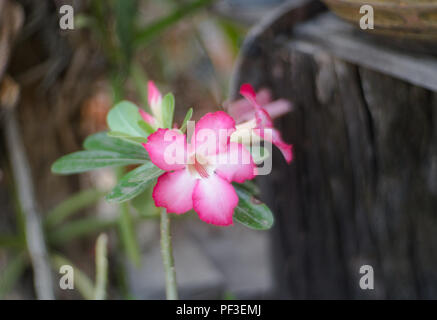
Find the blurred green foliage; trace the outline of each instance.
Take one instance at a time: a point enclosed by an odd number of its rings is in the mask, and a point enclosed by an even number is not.
[[[159,1],[144,0],[91,0],[87,9],[76,16],[76,27],[88,30],[105,56],[109,68],[108,75],[114,104],[126,98],[126,84],[131,81],[142,104],[147,105],[147,85],[148,75],[140,60],[145,50],[155,57],[154,65],[161,69],[164,76],[168,65],[168,54],[164,46],[169,45],[161,40],[163,34],[191,15],[212,4],[215,0],[160,1],[159,5],[164,7],[164,14],[142,26],[143,19],[140,15],[140,6],[152,2],[155,7]],[[57,273],[61,265],[74,264],[58,252],[63,246],[76,240],[91,236],[113,229],[118,231],[121,247],[126,255],[134,265],[138,266],[140,262],[140,251],[134,226],[139,219],[159,218],[159,212],[151,199],[152,186],[146,185],[135,199],[119,204],[119,216],[111,219],[104,219],[94,216],[81,215],[84,211],[94,207],[102,198],[107,190],[89,189],[72,195],[44,215],[43,226],[52,265]],[[0,298],[5,297],[14,287],[28,267],[29,261],[25,245],[25,229],[19,204],[16,204],[17,230],[16,234],[0,234],[0,248],[7,249],[10,257],[8,264],[0,276]],[[106,164],[112,153],[124,152],[135,159],[133,163],[137,162],[138,158],[146,159],[147,155],[144,150],[116,137],[118,129],[112,128],[112,137],[100,132],[87,138],[84,144],[85,150],[76,156],[94,157],[98,152]],[[105,298],[107,277],[106,244],[100,237],[97,244],[96,257],[96,285],[84,272],[75,266],[75,284],[82,296],[86,299]],[[244,34],[244,28],[224,19],[210,16],[223,33],[234,57],[237,53]],[[165,126],[170,127],[173,122],[175,106],[173,96],[169,95],[164,98],[166,111]],[[118,274],[120,293],[127,298],[132,298],[125,284],[124,273]],[[131,123],[138,124],[137,129],[143,131],[151,130],[144,121],[139,119]],[[185,130],[186,123],[193,116],[193,109],[189,109],[180,129]],[[116,168],[116,174],[120,179],[126,172],[124,168]],[[204,41],[194,32],[192,38],[198,42]],[[71,168],[78,173],[90,168]],[[119,180],[121,185],[126,182]],[[121,265],[118,271],[123,270]]]

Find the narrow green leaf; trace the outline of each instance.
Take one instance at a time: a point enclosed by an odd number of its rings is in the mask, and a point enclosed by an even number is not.
[[[238,222],[252,229],[261,230],[266,230],[271,228],[273,224],[274,220],[273,215],[269,208],[264,204],[262,203],[244,188],[243,188],[238,185],[234,184],[235,189],[239,198],[239,202],[237,206],[234,211],[234,219]]]
[[[187,112],[180,128],[180,131],[184,133],[185,133],[187,125],[187,122],[190,121],[193,113],[193,108],[190,108]]]
[[[173,122],[175,104],[175,100],[173,94],[169,93],[164,96],[164,97],[162,101],[162,110],[163,126],[166,128],[172,128]]]
[[[155,132],[155,129],[149,124],[143,120],[139,120],[138,123],[139,127],[145,132],[147,136]]]
[[[108,136],[106,130],[89,136],[85,140],[83,145],[86,150],[100,150],[117,152],[121,154],[125,154],[130,156],[134,158],[143,159],[149,159],[148,154],[144,147],[137,143],[121,139]]]
[[[46,214],[44,221],[44,226],[50,228],[56,226],[75,213],[85,208],[94,204],[104,196],[104,192],[99,190],[93,189],[89,189],[77,193],[71,196],[62,202]]]
[[[148,84],[147,80],[147,76],[140,64],[134,62],[131,69],[131,73],[134,83],[137,92],[141,99],[142,105],[147,107],[148,103],[148,99],[147,88]]]
[[[22,237],[15,235],[10,235],[0,234],[0,248],[17,249],[21,249],[25,247],[25,242],[24,242]]]
[[[120,204],[120,214],[118,224],[120,234],[120,238],[122,242],[125,252],[132,263],[136,266],[140,266],[141,258],[140,251],[136,235],[135,227],[130,210],[129,203],[125,202]]]
[[[72,262],[62,256],[53,254],[50,258],[52,264],[57,273],[63,265],[69,265],[73,267],[74,273],[74,284],[77,289],[84,299],[89,300],[94,300],[94,286],[90,278],[81,270],[75,266],[74,266]]]
[[[221,19],[218,21],[218,25],[221,29],[226,37],[227,43],[231,44],[231,50],[234,57],[236,57],[240,50],[241,44],[244,38],[244,34],[245,34],[243,26],[237,23],[237,21],[233,21],[226,19]]]
[[[149,43],[149,41],[169,27],[178,22],[185,17],[206,6],[212,3],[215,0],[193,0],[192,2],[182,5],[166,16],[159,18],[151,23],[141,30],[138,31],[135,38],[136,45],[140,45],[143,46]]]
[[[77,238],[83,237],[91,234],[95,234],[113,227],[117,225],[118,220],[114,219],[103,219],[95,217],[87,217],[79,220],[73,221],[65,224],[48,232],[48,237],[49,243],[54,244],[62,244],[67,243]]]
[[[110,75],[109,75],[111,87],[112,95],[112,100],[117,104],[122,102],[125,95],[125,91],[124,84],[126,80],[127,76],[126,68],[125,64],[122,64],[119,69],[110,70]],[[110,59],[114,61],[114,63],[121,64],[120,58],[120,51],[116,50],[110,55]],[[114,49],[109,49],[112,50]]]
[[[136,143],[143,143],[147,142],[147,139],[145,137],[131,136],[127,134],[120,132],[115,131],[111,131],[107,133],[109,137],[117,138],[129,141]]]
[[[23,251],[10,260],[6,267],[2,270],[0,280],[0,299],[3,299],[5,295],[9,293],[13,289],[15,285],[18,281],[25,270],[27,265],[27,258]]]
[[[106,201],[114,203],[119,203],[130,200],[138,195],[146,189],[150,185],[154,182],[156,178],[160,176],[164,171],[160,169],[150,162],[148,162],[143,165],[131,171],[123,177],[110,193],[106,197]]]
[[[138,121],[142,119],[140,114],[136,105],[128,101],[121,101],[111,109],[107,116],[107,123],[109,127],[112,131],[122,132],[131,136],[144,136],[144,133],[138,125]]]
[[[260,192],[259,188],[256,183],[252,180],[248,180],[240,184],[235,182],[233,183],[232,183],[235,188],[240,188],[246,190],[249,194],[257,196],[261,193]]]
[[[123,57],[123,61],[126,65],[132,60],[132,56],[134,52],[134,37],[136,29],[136,24],[137,20],[136,18],[139,13],[138,8],[138,0],[116,0],[118,1],[112,2],[113,10],[115,14],[115,33],[117,37],[118,41],[118,47]]]
[[[107,247],[108,238],[106,234],[102,233],[97,239],[96,244],[95,254],[96,266],[96,282],[94,292],[94,300],[104,300],[106,297],[106,288],[108,273]]]
[[[108,151],[87,150],[85,151],[81,151],[66,155],[55,161],[51,169],[53,173],[62,174],[68,174],[79,173],[102,168],[105,167],[124,166],[125,165],[146,163],[147,159],[140,159],[120,153]]]
[[[153,187],[151,184],[149,187],[140,194],[131,200],[131,202],[132,206],[136,209],[139,215],[143,218],[147,218],[158,217],[160,212],[160,211],[155,205],[152,196],[153,191]]]

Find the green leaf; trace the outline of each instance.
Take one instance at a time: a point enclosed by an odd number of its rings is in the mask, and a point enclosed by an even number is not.
[[[59,272],[60,268],[65,265],[69,265],[73,267],[74,271],[74,284],[77,289],[84,299],[89,300],[94,300],[94,286],[90,278],[81,270],[70,261],[62,256],[53,254],[50,258],[51,262],[53,266],[56,270],[56,272]]]
[[[160,169],[150,162],[148,162],[143,165],[131,171],[123,177],[110,193],[106,197],[106,201],[114,203],[120,203],[131,199],[135,197],[145,190],[146,188],[154,182],[156,178],[160,176],[164,171]]]
[[[240,184],[235,182],[232,183],[235,188],[240,188],[246,190],[246,192],[247,192],[252,195],[258,196],[260,193],[259,187],[257,185],[253,180],[248,180],[243,183]]]
[[[121,101],[115,106],[111,109],[107,116],[107,123],[110,129],[113,131],[121,132],[136,137],[140,136],[144,136],[144,133],[138,125],[138,121],[143,119],[140,114],[136,105],[128,101]]]
[[[231,46],[231,50],[234,57],[236,57],[238,54],[240,50],[241,44],[243,40],[245,34],[243,25],[238,24],[237,21],[233,21],[226,19],[220,19],[218,22],[219,27],[221,28],[228,41],[227,41]]]
[[[181,5],[172,12],[165,16],[157,19],[144,27],[144,28],[138,31],[136,35],[135,40],[137,46],[144,46],[149,43],[149,41],[165,30],[185,17],[210,4],[215,0],[193,0],[192,2],[185,4]]]
[[[21,249],[25,248],[25,242],[23,238],[19,236],[10,234],[0,234],[0,248],[15,249]]]
[[[85,140],[83,145],[86,150],[101,150],[117,152],[123,154],[139,159],[150,159],[147,152],[142,145],[129,141],[121,139],[108,136],[107,132],[103,131],[89,136]]]
[[[138,0],[118,0],[113,3],[113,8],[115,15],[115,28],[116,34],[118,41],[118,47],[123,57],[123,61],[126,65],[132,60],[132,56],[134,52],[134,37],[136,29],[136,24],[137,20],[136,18],[139,13],[138,8]]]
[[[180,131],[184,133],[186,131],[187,123],[189,120],[190,122],[193,112],[193,108],[190,108],[187,112],[180,128]]]
[[[148,87],[147,76],[145,72],[144,72],[142,67],[139,63],[135,62],[134,62],[131,68],[131,73],[134,84],[138,95],[140,96],[141,100],[143,106],[147,106],[148,104],[147,85]]]
[[[137,239],[135,227],[136,225],[130,211],[130,207],[128,202],[120,203],[120,214],[118,222],[118,226],[120,238],[125,252],[130,260],[135,266],[139,267],[141,263],[141,255],[139,245]]]
[[[14,287],[24,272],[27,266],[28,260],[26,254],[23,252],[17,254],[14,258],[13,257],[2,271],[1,269],[0,286],[0,299],[3,299],[5,295],[9,293]]]
[[[83,209],[96,203],[99,199],[103,197],[104,192],[99,190],[93,189],[89,189],[77,193],[71,196],[62,202],[53,209],[45,216],[44,223],[45,227],[49,227],[50,228],[61,223],[62,222],[73,214]]]
[[[274,220],[273,215],[269,208],[264,204],[257,199],[250,193],[246,189],[234,184],[235,189],[239,198],[239,202],[237,206],[234,211],[234,219],[238,222],[252,229],[259,230],[266,230],[271,228],[273,224]]]
[[[171,129],[173,124],[174,111],[175,105],[175,101],[174,97],[172,93],[167,93],[164,97],[162,101],[162,112],[163,124],[164,128],[168,128]]]
[[[68,174],[79,173],[102,168],[105,167],[124,166],[125,165],[146,163],[147,159],[140,159],[120,153],[108,151],[86,150],[69,154],[62,157],[53,164],[51,169],[53,173],[62,174]]]
[[[88,217],[66,223],[57,228],[52,229],[48,234],[48,239],[50,244],[54,244],[59,245],[70,242],[75,239],[83,237],[91,234],[95,234],[113,227],[117,226],[118,220],[116,219],[103,219],[95,217]]]
[[[111,87],[112,95],[112,99],[115,103],[119,103],[123,102],[123,99],[125,95],[125,90],[124,85],[126,80],[127,74],[125,65],[121,65],[120,68],[122,70],[110,70],[109,78],[110,78]],[[114,63],[121,64],[119,60],[119,54],[118,50],[111,54],[112,58],[113,56]]]
[[[143,143],[147,142],[147,139],[145,137],[131,136],[127,134],[120,132],[115,131],[111,131],[107,133],[108,135],[108,136],[125,140],[130,141],[136,143]]]
[[[138,123],[139,127],[145,132],[147,136],[155,132],[155,129],[149,124],[143,120],[139,120]]]
[[[95,250],[96,270],[96,282],[94,290],[94,300],[104,300],[106,297],[106,292],[108,273],[108,262],[107,255],[108,247],[107,249],[108,243],[108,239],[107,235],[103,233],[97,238]]]
[[[153,190],[153,186],[150,186],[140,194],[133,199],[132,199],[131,203],[133,207],[137,210],[138,214],[143,218],[148,218],[159,217],[160,210],[155,206],[152,196]]]

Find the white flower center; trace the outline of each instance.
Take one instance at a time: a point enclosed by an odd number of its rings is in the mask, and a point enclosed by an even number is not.
[[[213,169],[214,169],[211,163],[209,163],[207,159],[203,156],[199,154],[193,154],[190,158],[189,165],[188,163],[187,168],[190,173],[198,178],[207,178],[213,173]]]

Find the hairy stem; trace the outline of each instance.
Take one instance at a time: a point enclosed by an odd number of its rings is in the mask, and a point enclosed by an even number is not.
[[[161,251],[163,262],[165,275],[166,287],[166,296],[168,300],[178,300],[176,277],[171,241],[170,230],[170,221],[167,213],[164,208],[161,212]]]

